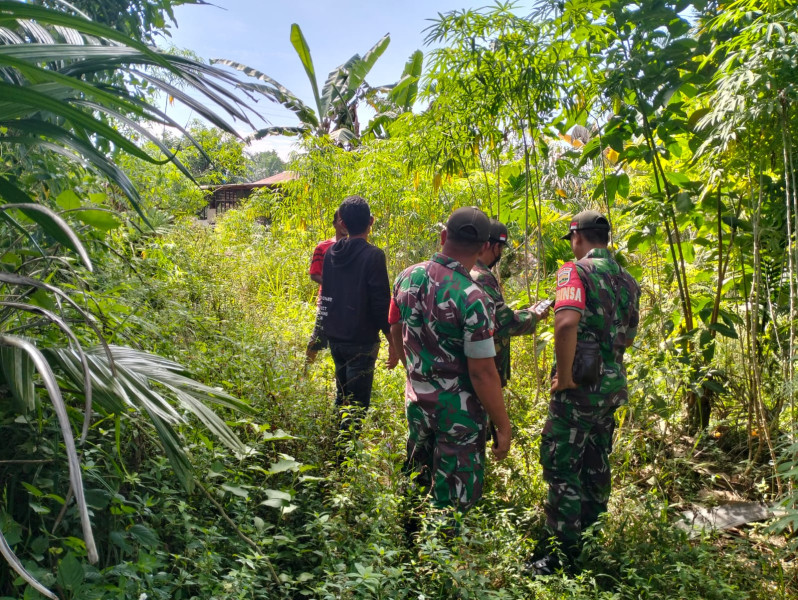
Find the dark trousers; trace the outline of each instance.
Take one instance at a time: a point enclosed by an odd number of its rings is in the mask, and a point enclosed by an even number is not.
[[[336,388],[336,398],[335,403],[339,410],[339,426],[342,433],[359,428],[360,422],[370,404],[375,365],[379,350],[379,342],[371,344],[358,344],[342,342],[337,342],[330,340],[330,350],[335,366]]]

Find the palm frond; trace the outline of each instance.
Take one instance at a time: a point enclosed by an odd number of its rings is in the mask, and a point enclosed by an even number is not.
[[[153,420],[165,451],[179,479],[188,491],[193,487],[190,459],[173,426],[187,422],[185,417],[170,403],[169,398],[176,400],[181,408],[194,416],[229,448],[242,455],[251,452],[216,413],[208,405],[215,404],[251,415],[253,411],[249,405],[219,389],[205,385],[186,376],[184,368],[177,363],[159,356],[129,348],[111,345],[110,350],[115,368],[115,375],[111,371],[108,358],[102,348],[95,348],[85,351],[97,406],[108,413],[122,414],[131,408],[146,414]],[[46,356],[58,367],[71,383],[80,384],[83,373],[80,357],[74,348],[52,348],[45,351]]]
[[[69,466],[70,484],[74,494],[79,513],[89,560],[93,564],[98,561],[99,557],[91,528],[90,520],[84,494],[80,464],[65,403],[61,394],[56,377],[41,351],[30,341],[14,336],[0,335],[0,345],[16,347],[26,352],[30,357],[45,386],[48,395],[52,403],[60,426]]]

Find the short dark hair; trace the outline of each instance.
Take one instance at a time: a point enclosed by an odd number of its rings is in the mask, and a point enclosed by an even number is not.
[[[332,223],[334,226],[337,220],[338,221],[340,217],[339,212],[337,209],[334,213]]]
[[[486,242],[462,241],[455,239],[450,234],[447,238],[446,244],[451,246],[463,253],[467,255],[478,255],[482,250]]]
[[[589,243],[594,244],[607,245],[609,242],[609,231],[601,229],[583,229],[581,230],[577,230]]]
[[[371,218],[370,208],[368,202],[362,197],[355,194],[344,199],[339,207],[338,212],[341,219],[344,223],[350,235],[359,235],[367,231]]]

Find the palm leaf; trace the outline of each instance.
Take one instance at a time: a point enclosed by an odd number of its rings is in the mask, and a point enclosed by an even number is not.
[[[42,595],[53,600],[59,600],[58,596],[53,593],[39,582],[26,570],[24,566],[14,553],[3,534],[0,530],[0,553],[6,560],[16,573],[20,575],[27,583]]]
[[[250,77],[266,82],[266,86],[243,82],[237,84],[240,89],[261,94],[295,113],[302,123],[306,123],[314,127],[319,127],[318,117],[311,108],[306,105],[295,95],[281,84],[267,75],[258,70],[236,62],[224,59],[213,59],[213,63],[223,64],[242,72]]]
[[[298,55],[311,85],[319,117],[322,118],[326,112],[322,107],[322,103],[320,97],[315,72],[309,47],[298,24],[294,23],[291,27],[290,40]]]
[[[350,129],[343,127],[337,129],[330,133],[330,137],[335,141],[339,143],[344,143],[352,141],[357,139],[357,137]]]
[[[0,205],[0,211],[17,210],[38,224],[43,230],[57,241],[75,252],[81,259],[89,271],[93,270],[91,261],[79,238],[64,220],[50,209],[43,205],[32,203],[10,204]]]
[[[28,354],[19,348],[7,346],[1,346],[0,351],[0,362],[5,380],[13,397],[18,403],[17,408],[18,412],[24,413],[35,409],[34,367],[33,362]]]
[[[43,381],[59,422],[69,465],[70,482],[75,498],[79,513],[89,560],[93,565],[99,558],[93,535],[83,488],[81,470],[70,423],[65,404],[55,376],[42,353],[31,342],[19,337],[6,335],[0,335],[0,345],[16,347],[26,352],[30,357]]]
[[[423,54],[421,50],[416,50],[410,57],[405,66],[401,79],[389,94],[389,98],[405,112],[411,110],[416,100],[418,92],[418,82],[421,76],[423,65]]]
[[[273,126],[258,130],[249,136],[249,140],[258,140],[271,135],[287,135],[285,136],[302,135],[307,133],[307,129],[300,127]]]
[[[356,54],[350,58],[347,62],[339,66],[329,73],[322,90],[322,94],[321,107],[323,116],[331,116],[332,110],[337,101],[339,107],[346,109],[349,102],[355,95],[354,91],[350,92],[348,83],[350,70],[355,67],[356,64],[362,60],[360,56]]]
[[[54,313],[42,307],[16,302],[0,301],[0,306],[17,310],[39,314],[60,328],[68,337],[79,358],[82,371],[82,380],[85,400],[84,413],[84,422],[80,440],[80,445],[84,444],[87,437],[91,420],[92,408],[92,384],[88,360],[77,337],[64,320]],[[33,386],[33,380],[31,376],[27,381],[24,377],[19,384],[13,384],[20,387],[29,385],[32,392]],[[33,398],[28,395],[28,398],[20,397],[29,409],[33,408]],[[4,362],[3,367],[6,372],[6,379],[10,386],[13,380],[8,376],[8,371]],[[2,353],[12,349],[18,356],[21,352],[15,348],[3,348]],[[16,360],[20,360],[17,355]]]
[[[387,48],[390,42],[390,35],[386,34],[363,56],[362,60],[358,61],[350,70],[348,85],[351,93],[353,93],[364,83],[365,79],[379,58]]]
[[[7,24],[17,24],[26,20],[33,20],[37,23],[61,26],[79,31],[83,34],[87,34],[114,41],[136,49],[140,52],[149,56],[164,68],[171,70],[169,63],[146,45],[112,28],[84,18],[72,16],[61,12],[29,4],[8,0],[0,0],[0,25]]]
[[[13,98],[13,101],[0,103],[0,120],[5,121],[9,119],[28,115],[43,110],[53,113],[77,126],[85,129],[92,133],[110,141],[132,155],[149,162],[155,162],[152,158],[133,143],[108,125],[63,101],[67,96],[63,88],[54,84],[48,86],[24,87],[12,85],[0,81],[0,97]],[[61,93],[44,93],[57,91]]]
[[[183,486],[189,491],[194,487],[190,461],[184,447],[174,429],[175,425],[186,423],[185,418],[172,407],[166,396],[158,391],[155,386],[166,389],[179,405],[192,414],[230,449],[240,454],[249,453],[248,449],[216,413],[207,406],[214,403],[251,415],[253,411],[248,404],[220,390],[200,383],[186,376],[182,366],[165,358],[125,347],[110,346],[116,370],[115,377],[106,364],[107,358],[100,348],[91,349],[86,352],[97,405],[112,413],[122,414],[126,409],[132,408],[147,414],[153,422],[167,456]],[[47,349],[46,354],[73,383],[78,383],[81,375],[79,358],[74,349]]]
[[[149,223],[146,216],[141,207],[139,194],[125,173],[92,146],[63,129],[42,121],[32,123],[32,133],[38,133],[59,141],[62,145],[46,142],[36,135],[0,138],[7,143],[43,148],[62,155],[85,166],[98,171],[119,187],[126,194],[131,205],[146,223]],[[26,124],[22,121],[13,121],[16,127],[24,128]]]
[[[59,301],[63,300],[81,315],[85,324],[93,330],[100,342],[106,357],[110,362],[111,369],[114,370],[113,357],[110,346],[106,343],[93,318],[84,310],[67,294],[61,289],[34,278],[19,275],[0,271],[0,282],[19,286],[36,288],[44,290],[54,295]]]

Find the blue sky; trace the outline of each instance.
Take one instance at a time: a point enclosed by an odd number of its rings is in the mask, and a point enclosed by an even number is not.
[[[390,32],[391,42],[367,79],[373,86],[398,81],[407,58],[417,49],[430,50],[424,44],[425,30],[440,13],[466,8],[477,8],[491,3],[486,1],[452,0],[338,0],[212,0],[216,6],[180,6],[175,11],[177,26],[172,28],[172,38],[166,42],[194,51],[203,58],[226,58],[251,66],[271,76],[312,106],[312,91],[301,64],[289,40],[291,23],[299,23],[309,45],[320,86],[330,71],[356,53],[363,54],[385,34]],[[292,114],[278,105],[264,100],[258,103],[257,110],[275,125],[289,125],[295,123]],[[293,145],[292,139],[273,137],[257,144],[252,150],[275,149],[285,158]],[[181,122],[190,118],[188,111],[176,111],[172,114]],[[528,6],[531,2],[525,1],[519,4]]]

